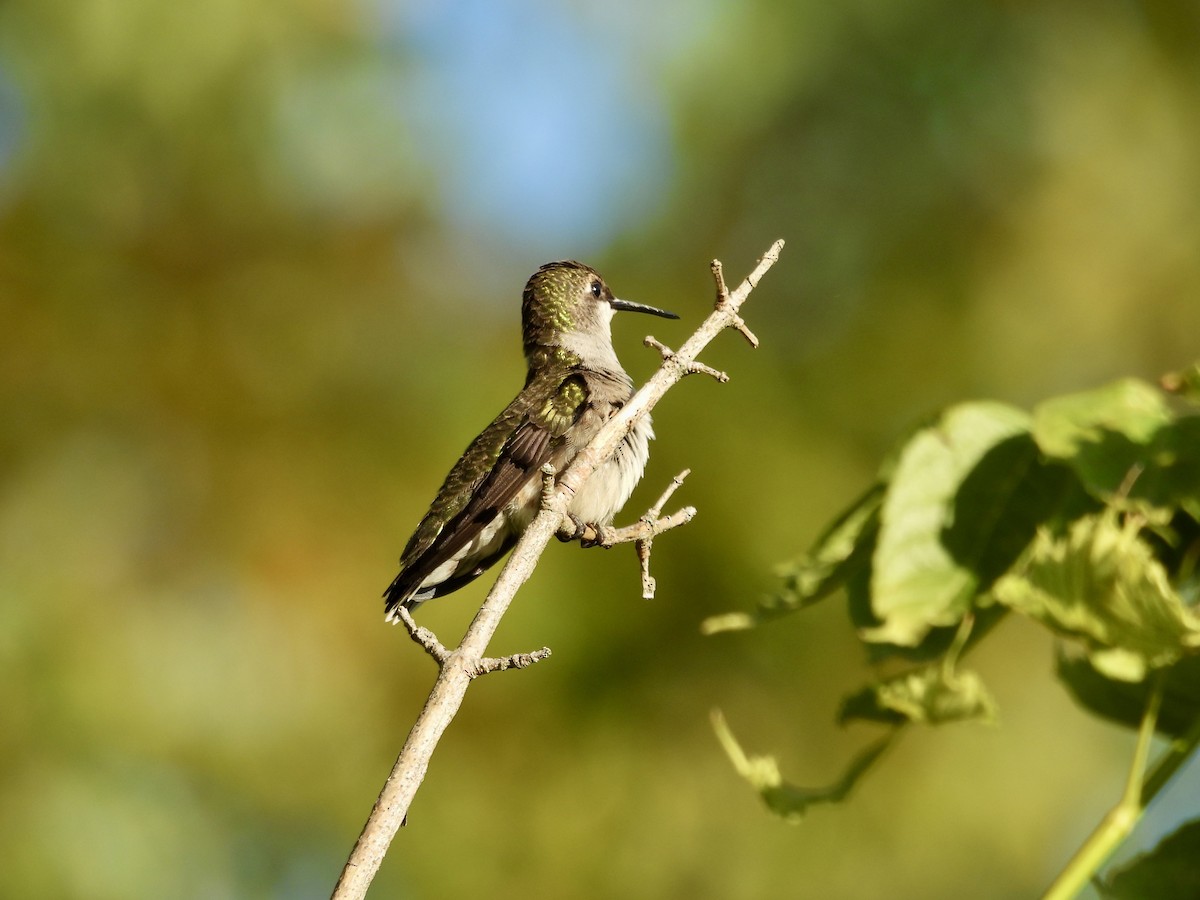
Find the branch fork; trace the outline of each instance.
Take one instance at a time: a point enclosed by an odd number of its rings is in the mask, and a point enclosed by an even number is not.
[[[503,657],[481,657],[463,660],[464,671],[471,680],[493,672],[526,668],[551,656],[550,647],[543,647],[528,653],[511,654]],[[442,670],[449,665],[455,654],[462,651],[452,651],[446,648],[431,630],[416,623],[408,609],[401,606],[397,608],[396,618],[405,628],[415,643],[422,647]]]
[[[694,374],[705,374],[710,376],[721,383],[726,383],[730,380],[728,374],[693,359],[686,362],[678,363],[684,376]],[[658,350],[665,364],[673,364],[677,358],[677,354],[669,347],[651,336],[647,336],[644,340],[644,345]]]
[[[723,266],[720,260],[714,259],[710,265],[716,288],[715,313],[724,319],[721,328],[730,328],[740,333],[752,348],[757,349],[760,341],[747,325],[737,310],[751,290],[756,286],[761,277],[778,256],[783,242],[777,242],[762,259],[759,265],[746,279],[735,294],[731,293],[724,279]],[[681,360],[676,352],[652,336],[644,338],[644,345],[657,350],[663,359],[664,366],[677,366],[681,376],[696,374],[706,374],[721,383],[729,383],[729,374],[699,362],[694,356]],[[769,260],[769,264],[765,268],[762,264]]]
[[[686,469],[675,477],[657,501],[637,522],[621,528],[590,523],[578,523],[568,517],[555,534],[561,541],[568,542],[578,539],[584,548],[596,546],[608,549],[621,543],[634,543],[640,567],[643,599],[654,599],[656,583],[649,571],[650,554],[653,539],[658,535],[686,524],[694,518],[697,513],[695,506],[685,506],[669,516],[662,516],[662,508],[690,473],[690,469]]]
[[[748,327],[736,310],[740,307],[741,299],[735,303],[724,279],[723,266],[719,259],[714,259],[710,265],[717,291],[717,297],[714,307],[719,312],[723,312],[729,319],[727,326],[739,332],[753,349],[758,349],[759,339]],[[766,270],[757,268],[747,277],[743,287],[748,285],[745,294],[754,288]],[[777,242],[772,248],[777,253],[782,246],[781,242]]]

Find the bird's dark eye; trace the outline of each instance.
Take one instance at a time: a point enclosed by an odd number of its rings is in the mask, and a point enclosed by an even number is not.
[[[598,280],[596,280],[591,283],[591,293],[594,298],[600,298],[602,291],[602,283]]]

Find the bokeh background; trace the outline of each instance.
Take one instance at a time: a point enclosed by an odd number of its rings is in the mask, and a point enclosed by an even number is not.
[[[1132,738],[1079,712],[1052,680],[1052,643],[1036,628],[1009,621],[971,657],[999,699],[1002,725],[911,733],[844,807],[816,809],[795,828],[770,817],[724,759],[707,718],[719,706],[749,749],[776,752],[793,781],[826,784],[874,733],[831,724],[839,698],[871,675],[838,600],[754,634],[702,638],[697,623],[773,590],[772,566],[794,556],[866,485],[890,443],[919,418],[956,399],[990,397],[1021,404],[1125,375],[1152,377],[1200,356],[1200,8],[1191,0],[741,2],[486,0],[7,0],[0,17],[0,894],[26,898],[307,898],[327,895],[434,676],[431,664],[400,631],[383,626],[379,597],[403,544],[459,451],[521,385],[518,292],[542,261],[574,256],[600,268],[620,295],[679,311],[681,322],[618,317],[617,348],[638,379],[655,366],[643,334],[677,344],[708,310],[714,255],[739,279],[777,236],[786,252],[745,309],[762,349],[725,334],[705,357],[734,380],[689,379],[659,405],[652,466],[626,517],[635,518],[683,466],[694,470],[678,501],[700,507],[694,524],[656,543],[657,600],[640,601],[634,553],[553,545],[499,632],[497,653],[552,646],[552,661],[474,685],[375,884],[378,897],[515,896],[704,898],[1027,897],[1042,889],[1119,793]],[[492,578],[422,609],[422,620],[451,642],[465,627]],[[1196,804],[1195,771],[1131,843],[1136,850]]]

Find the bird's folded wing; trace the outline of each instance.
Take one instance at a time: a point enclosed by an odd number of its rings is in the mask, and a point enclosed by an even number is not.
[[[433,572],[453,557],[486,527],[515,496],[533,479],[540,478],[540,468],[550,460],[556,441],[549,430],[528,419],[520,424],[504,445],[497,461],[463,509],[449,521],[427,548],[408,564],[389,590],[389,595],[398,590],[404,593],[414,590]]]

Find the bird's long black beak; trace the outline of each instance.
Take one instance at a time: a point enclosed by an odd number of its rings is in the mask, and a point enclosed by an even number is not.
[[[678,315],[652,306],[636,303],[616,298],[612,298],[609,302],[611,307],[616,310],[637,312],[650,314],[669,319],[679,319]]]

